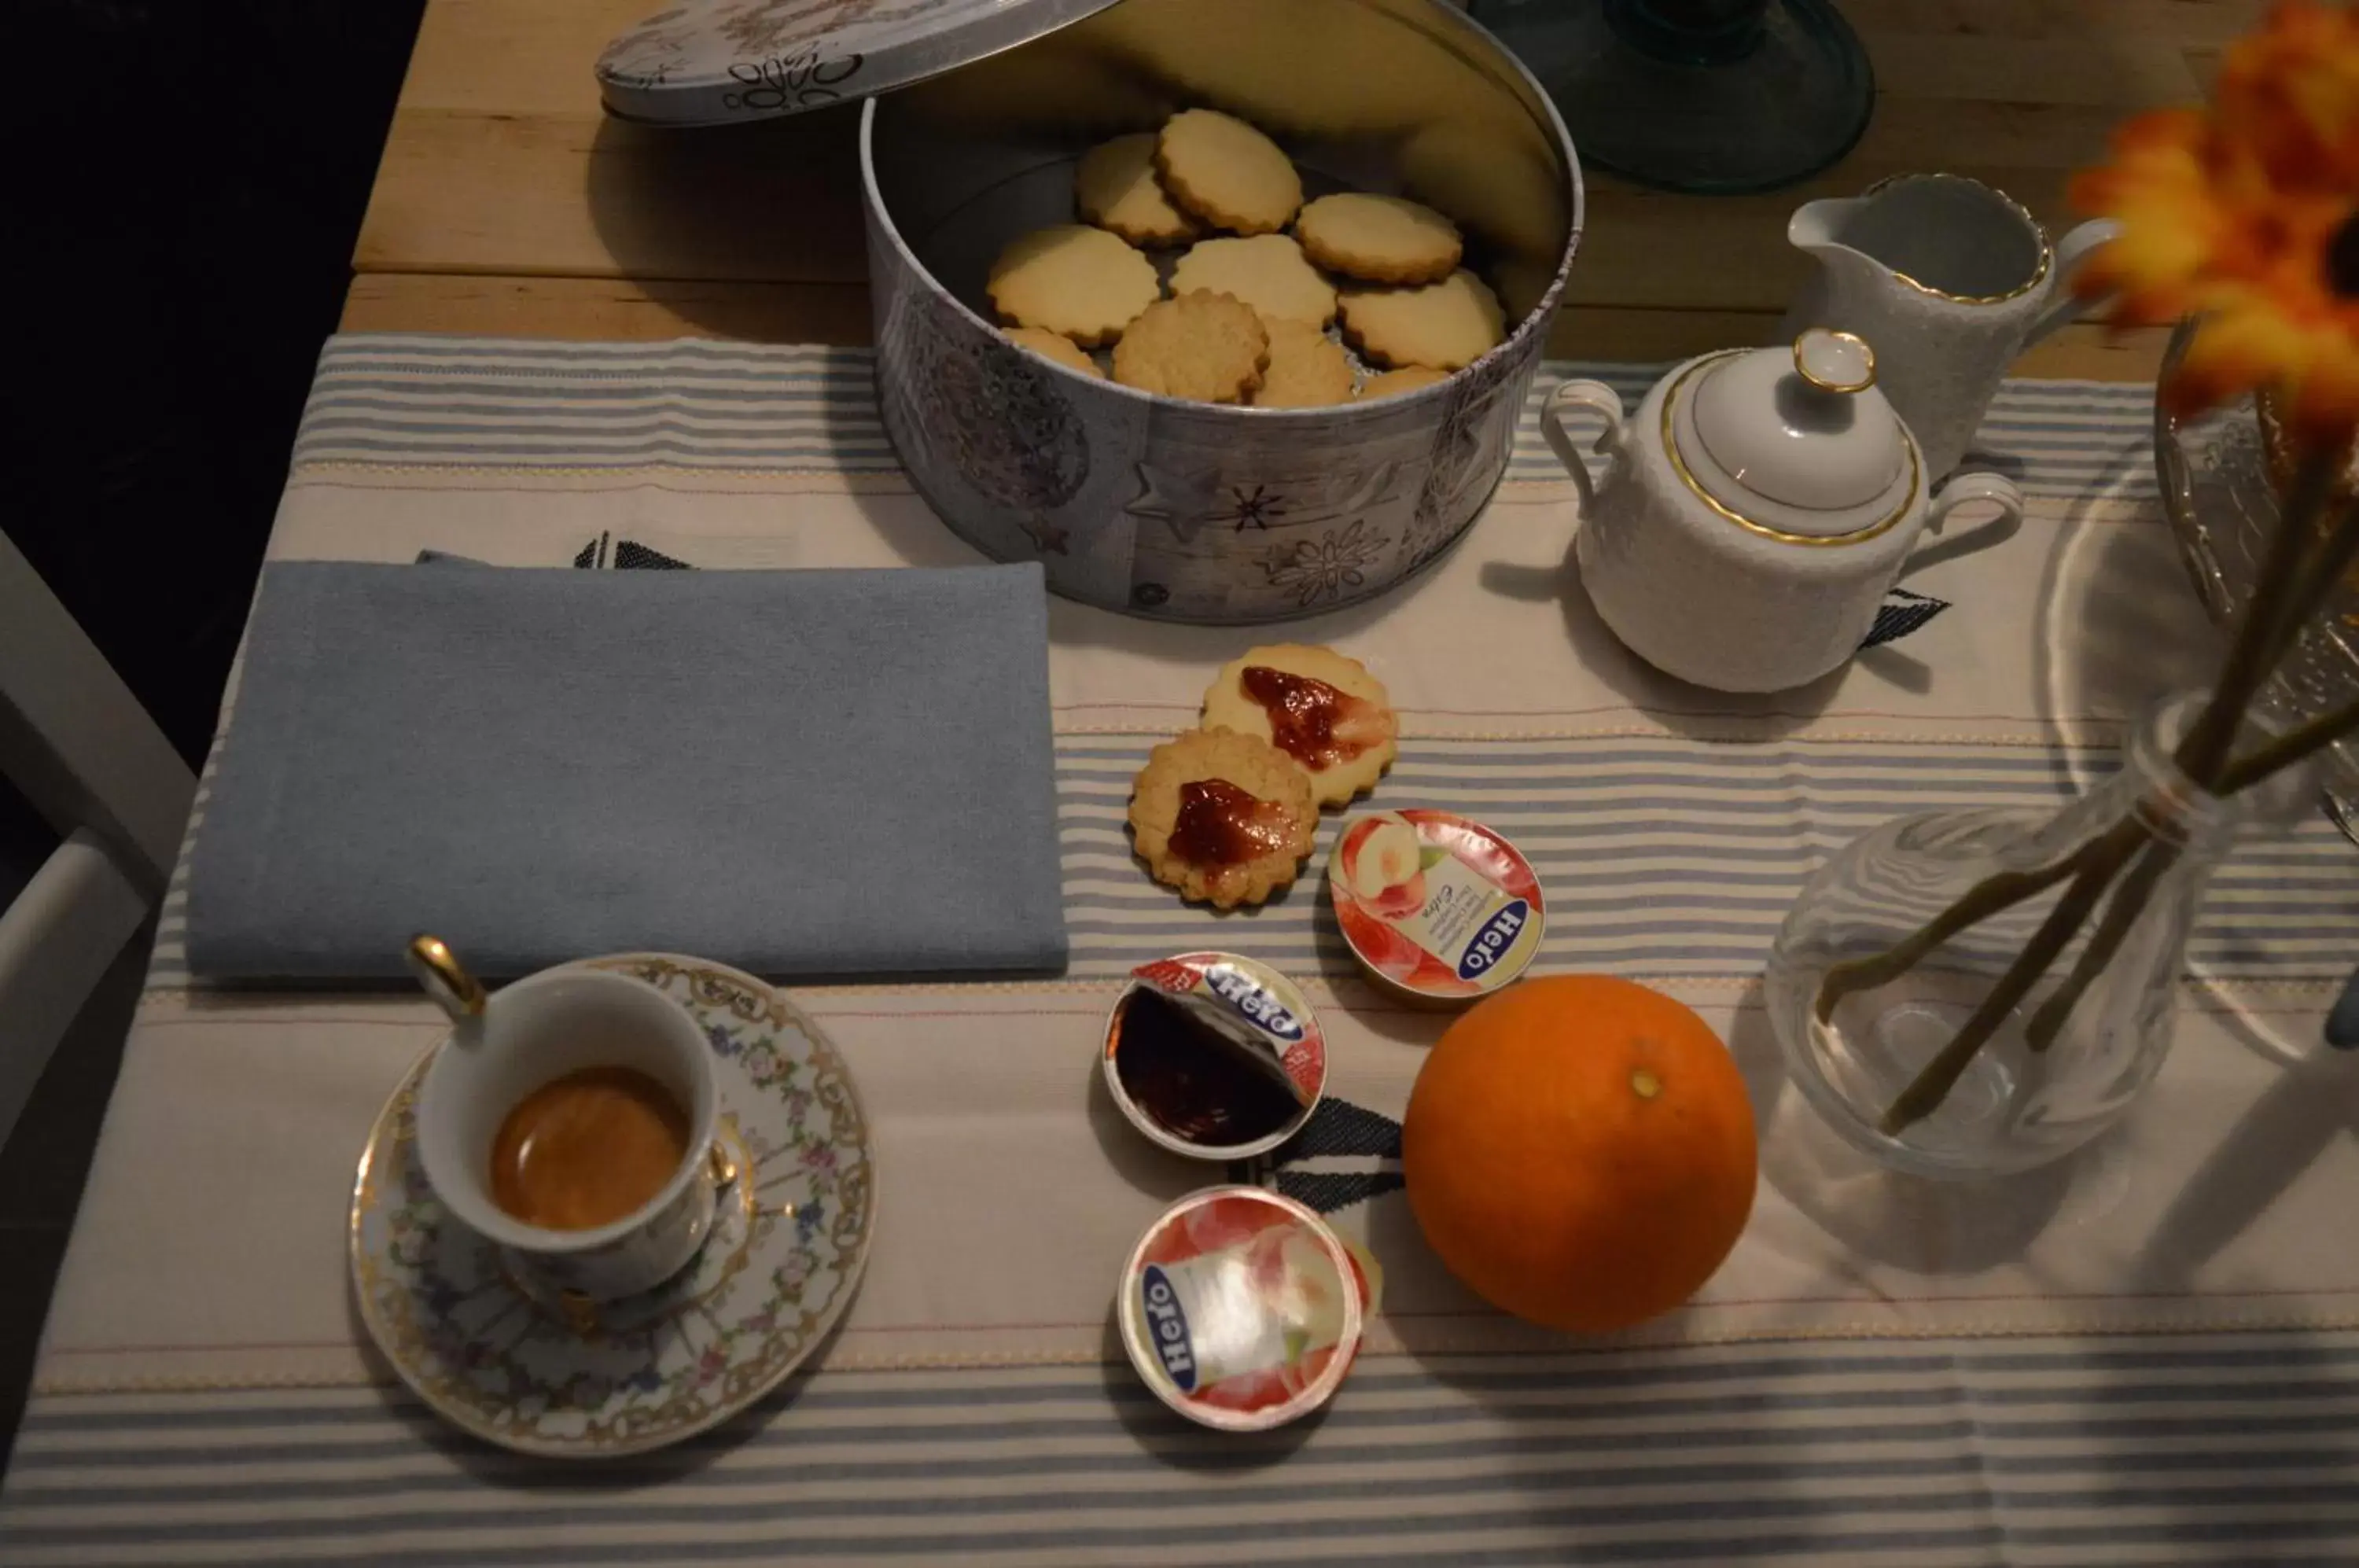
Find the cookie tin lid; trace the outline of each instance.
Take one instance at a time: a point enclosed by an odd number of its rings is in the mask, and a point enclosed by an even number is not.
[[[1150,963],[1136,969],[1109,1016],[1101,1062],[1109,1094],[1136,1127],[1167,1149],[1195,1158],[1233,1161],[1276,1149],[1309,1120],[1322,1093],[1328,1066],[1323,1034],[1312,1007],[1290,980],[1261,962],[1233,953],[1200,951]]]
[[[1060,29],[1114,4],[1114,0],[675,0],[608,44],[595,71],[606,110],[621,118],[691,126],[777,117],[866,97],[949,71]]]
[[[1372,1306],[1372,1284],[1349,1248],[1314,1211],[1295,1201],[1253,1186],[1224,1186],[1200,1191],[1180,1200],[1150,1226],[1127,1260],[1118,1288],[1117,1318],[1125,1346],[1142,1379],[1167,1405],[1201,1425],[1232,1432],[1264,1431],[1297,1419],[1332,1398],[1358,1351]]]
[[[1342,932],[1360,962],[1380,984],[1420,1000],[1469,1001],[1504,986],[1522,973],[1538,951],[1545,927],[1545,903],[1531,864],[1506,839],[1480,823],[1443,811],[1408,810],[1363,813],[1347,820],[1330,855],[1328,887]]]

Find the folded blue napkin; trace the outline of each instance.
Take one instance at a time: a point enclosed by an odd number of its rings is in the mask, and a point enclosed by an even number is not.
[[[508,976],[584,955],[627,950],[670,950],[777,977],[1061,969],[1067,953],[1059,875],[1043,573],[1032,565],[951,570],[627,572],[316,562],[271,564],[264,572],[222,762],[196,835],[189,905],[188,952],[196,973],[223,979],[397,977],[408,937],[431,930],[483,973]]]

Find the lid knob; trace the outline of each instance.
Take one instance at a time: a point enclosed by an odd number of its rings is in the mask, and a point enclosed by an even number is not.
[[[1863,337],[1849,332],[1815,328],[1800,333],[1788,348],[1767,348],[1726,355],[1703,372],[1689,399],[1692,439],[1702,451],[1686,454],[1695,476],[1724,508],[1787,533],[1834,535],[1854,530],[1862,509],[1890,508],[1891,493],[1908,465],[1908,437],[1875,381],[1875,354]]]
[[[1854,394],[1866,390],[1875,382],[1875,360],[1872,347],[1856,333],[1825,328],[1805,330],[1792,343],[1794,367],[1811,387],[1829,393]]]

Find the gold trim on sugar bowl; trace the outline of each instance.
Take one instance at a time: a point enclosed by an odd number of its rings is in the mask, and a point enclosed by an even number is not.
[[[1902,500],[1890,513],[1870,526],[1840,535],[1810,535],[1784,530],[1740,513],[1714,495],[1694,474],[1681,452],[1673,424],[1689,383],[1701,372],[1750,351],[1726,350],[1691,362],[1665,390],[1659,419],[1661,445],[1669,463],[1690,491],[1713,511],[1744,529],[1778,542],[1813,548],[1854,545],[1875,539],[1901,523],[1919,504],[1922,481],[1920,462],[1913,441],[1906,443],[1909,478]]]

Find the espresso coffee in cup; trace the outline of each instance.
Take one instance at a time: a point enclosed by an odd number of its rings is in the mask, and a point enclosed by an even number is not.
[[[720,1104],[711,1044],[690,1014],[650,984],[619,973],[570,965],[527,977],[492,994],[477,1016],[462,1018],[429,1063],[419,1089],[415,1112],[419,1156],[429,1185],[455,1219],[503,1249],[509,1267],[549,1289],[606,1301],[648,1290],[673,1276],[695,1255],[714,1224],[716,1190],[705,1158],[718,1132]]]
[[[489,1170],[494,1200],[506,1213],[527,1225],[558,1230],[585,1230],[611,1224],[637,1211],[662,1191],[689,1155],[689,1116],[662,1084],[646,1073],[622,1066],[596,1066],[571,1072],[534,1090],[509,1110],[494,1139]]]

